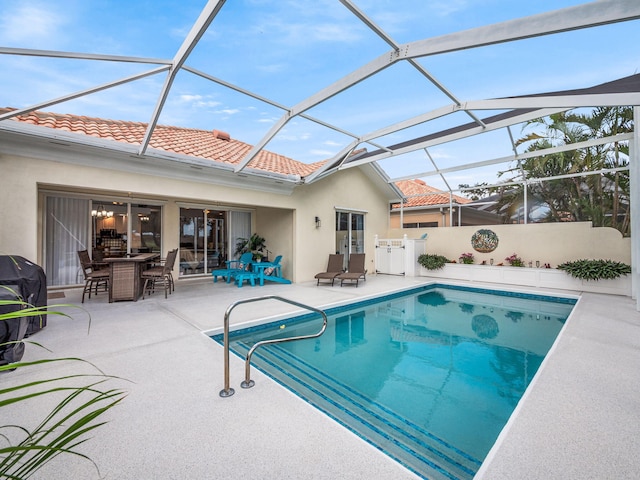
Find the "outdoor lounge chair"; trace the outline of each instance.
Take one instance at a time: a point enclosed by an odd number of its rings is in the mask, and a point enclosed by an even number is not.
[[[339,275],[344,272],[344,254],[330,254],[329,256],[327,268],[325,272],[320,272],[313,277],[317,279],[317,285],[319,285],[321,280],[331,281],[331,285],[334,285],[335,278]]]
[[[88,291],[90,300],[91,297],[91,291],[95,288],[95,294],[97,294],[99,286],[102,284],[107,292],[109,286],[110,272],[108,269],[98,269],[92,262],[87,250],[78,251],[78,255],[83,273],[85,282],[82,297],[82,303],[84,303],[85,295]]]
[[[251,267],[253,255],[251,252],[246,252],[241,255],[239,259],[226,261],[226,268],[212,270],[211,274],[213,277],[214,283],[217,282],[217,277],[220,276],[225,278],[227,283],[230,283],[231,278],[235,278],[237,274],[251,271]]]
[[[363,278],[366,282],[366,275],[367,271],[365,268],[365,254],[354,253],[350,254],[348,268],[347,272],[339,274],[336,278],[341,280],[341,285],[342,287],[345,281],[354,282],[354,280],[357,288],[359,279]]]

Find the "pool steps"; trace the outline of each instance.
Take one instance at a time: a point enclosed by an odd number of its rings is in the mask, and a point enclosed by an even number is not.
[[[480,466],[480,461],[454,447],[431,433],[353,390],[346,385],[308,365],[280,346],[273,345],[260,349],[254,355],[254,366],[264,371],[261,367],[264,361],[271,366],[267,374],[286,387],[294,390],[296,394],[351,430],[376,447],[420,476],[433,480],[443,479],[452,480],[471,479]],[[245,354],[250,348],[246,345],[237,345],[245,351],[236,353]],[[295,373],[281,369],[283,363],[288,365]],[[288,386],[293,380],[295,387]],[[330,397],[322,392],[330,392]]]

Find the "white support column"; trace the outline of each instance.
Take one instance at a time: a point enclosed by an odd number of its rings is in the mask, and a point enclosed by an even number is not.
[[[634,133],[633,138],[630,142],[629,162],[630,166],[629,174],[630,176],[630,207],[631,245],[632,287],[632,296],[636,301],[636,309],[640,311],[640,272],[639,268],[640,258],[640,128],[638,124],[640,120],[640,107],[636,106],[634,109]]]
[[[523,184],[524,204],[524,224],[528,224],[528,183],[525,181]]]

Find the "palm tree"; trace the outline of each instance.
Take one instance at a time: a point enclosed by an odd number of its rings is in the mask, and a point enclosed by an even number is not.
[[[547,205],[549,210],[545,221],[591,221],[598,226],[611,226],[618,229],[625,235],[629,235],[629,178],[626,170],[602,174],[588,174],[594,171],[624,167],[628,165],[628,143],[616,142],[582,149],[543,155],[519,161],[517,165],[498,174],[502,176],[508,173],[513,176],[512,180],[519,178],[523,181],[553,177],[573,176],[537,182],[527,183],[527,193]],[[563,112],[528,122],[522,130],[533,129],[517,141],[516,145],[527,145],[526,152],[546,149],[557,146],[572,144],[594,138],[602,138],[633,130],[633,112],[631,107],[599,107],[588,113]],[[503,211],[507,211],[522,203],[524,187],[515,187],[508,190],[503,190],[498,205]]]

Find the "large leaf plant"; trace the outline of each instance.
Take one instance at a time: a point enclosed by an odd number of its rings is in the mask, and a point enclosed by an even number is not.
[[[89,435],[105,423],[104,414],[123,400],[126,393],[118,388],[107,388],[107,382],[120,378],[107,375],[89,361],[73,357],[13,362],[0,366],[0,379],[15,370],[30,369],[40,369],[43,374],[37,379],[0,388],[0,439],[0,478],[15,480],[27,479],[52,460],[61,455],[76,455],[95,465],[97,475],[100,476],[97,464],[77,448],[90,439]],[[55,405],[33,428],[9,423],[10,415],[2,413],[17,405],[26,409],[35,402],[43,401],[54,398]],[[36,307],[18,299],[14,300],[0,300],[0,306],[10,306],[6,309],[15,311],[0,314],[0,321],[8,321],[43,315],[59,315],[70,317],[65,312],[48,307]],[[51,366],[70,363],[89,366],[92,372],[66,375],[48,375]],[[16,341],[0,343],[0,348],[10,348]],[[30,340],[26,343],[35,348],[47,348]],[[59,308],[73,305],[58,305]]]

